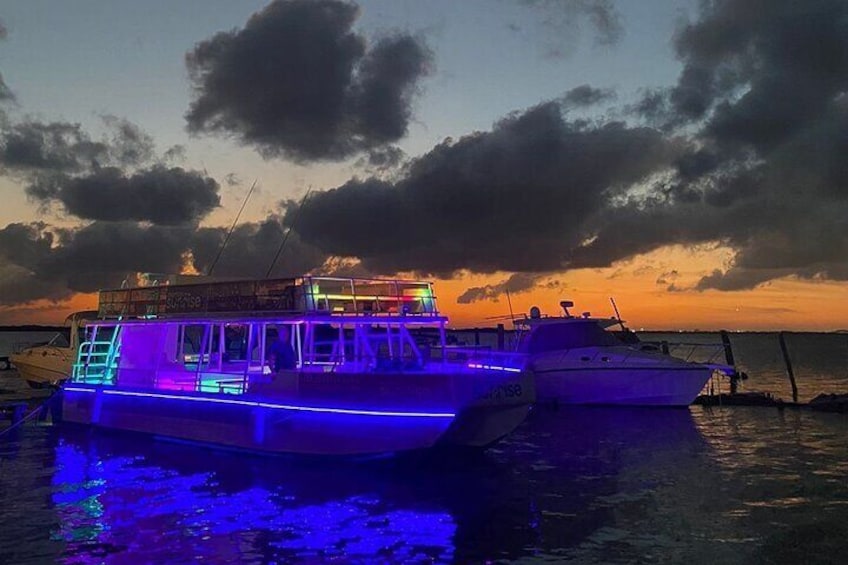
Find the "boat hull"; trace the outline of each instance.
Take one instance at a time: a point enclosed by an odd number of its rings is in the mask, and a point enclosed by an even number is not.
[[[405,374],[380,375],[377,381],[371,375],[334,375],[356,383],[358,377],[369,383],[370,395],[328,395],[320,392],[338,385],[335,380],[305,378],[292,385],[283,376],[270,383],[252,385],[246,394],[208,394],[176,390],[129,389],[112,387],[68,385],[63,392],[63,417],[65,421],[258,451],[312,455],[374,455],[418,450],[444,445],[478,448],[492,444],[516,428],[524,420],[534,397],[532,378],[524,373],[517,375],[442,375],[440,379],[429,375],[428,380],[448,385],[440,391],[438,387],[424,397],[407,394],[405,403],[398,402]],[[402,383],[393,389],[389,383]]]
[[[41,388],[49,386],[57,386],[69,377],[72,365],[72,353],[64,348],[48,347],[37,347],[10,355],[10,362],[17,369],[19,376],[34,388]]]
[[[573,354],[568,358],[552,359],[539,359],[534,366],[538,402],[545,403],[592,405],[660,406],[689,406],[701,391],[713,373],[713,368],[705,365],[695,364],[657,355],[642,354],[637,359],[631,355],[628,364],[617,361],[614,355],[602,357],[608,361],[598,361],[596,357],[591,357],[589,361],[582,361],[589,356]]]

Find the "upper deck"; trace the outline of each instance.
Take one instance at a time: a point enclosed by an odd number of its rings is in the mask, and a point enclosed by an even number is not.
[[[210,282],[191,284],[170,284],[99,291],[98,317],[102,319],[162,318],[167,319],[194,317],[222,318],[233,317],[303,316],[374,317],[386,318],[411,316],[440,319],[431,283],[426,281],[352,278],[316,276],[303,276],[294,278]]]

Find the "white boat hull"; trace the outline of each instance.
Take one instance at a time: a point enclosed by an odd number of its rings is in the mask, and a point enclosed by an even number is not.
[[[585,351],[573,350],[564,355],[545,355],[534,362],[537,397],[540,403],[549,403],[589,405],[666,406],[689,406],[702,390],[713,373],[713,367],[687,362],[661,355],[637,352],[617,352],[600,355],[590,354]]]
[[[20,377],[34,387],[57,386],[69,377],[72,368],[73,354],[70,349],[48,346],[41,346],[32,348],[10,355],[10,361],[17,370]]]

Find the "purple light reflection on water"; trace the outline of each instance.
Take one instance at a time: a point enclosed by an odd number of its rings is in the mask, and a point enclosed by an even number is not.
[[[396,562],[417,561],[452,561],[455,524],[451,514],[437,507],[405,508],[381,500],[379,489],[373,492],[347,492],[337,484],[320,485],[321,480],[339,480],[341,475],[319,468],[311,485],[310,475],[283,460],[269,460],[280,468],[280,483],[255,484],[257,468],[267,478],[269,461],[218,453],[210,458],[225,463],[225,469],[213,464],[210,471],[184,472],[156,465],[143,456],[123,456],[101,451],[97,443],[61,441],[56,445],[56,470],[53,476],[53,500],[60,524],[51,537],[66,544],[63,561],[71,563],[124,563],[128,554],[153,562],[191,561],[200,557],[206,562],[257,562],[321,559],[363,560],[379,555]],[[183,456],[209,457],[209,450],[180,445]],[[312,492],[326,491],[325,500],[315,501]]]
[[[441,457],[438,463],[384,459],[363,464],[314,462],[276,457],[257,457],[148,439],[144,436],[83,428],[24,427],[0,447],[0,563],[147,563],[438,562],[473,563],[529,560],[584,563],[661,562],[680,563],[831,562],[848,540],[846,421],[843,415],[757,408],[667,410],[562,408],[558,411],[537,409],[520,429],[480,457],[462,461]]]

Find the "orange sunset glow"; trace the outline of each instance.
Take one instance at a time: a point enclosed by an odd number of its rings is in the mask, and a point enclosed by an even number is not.
[[[638,330],[692,330],[771,331],[786,329],[801,331],[830,331],[845,329],[848,318],[848,291],[843,284],[825,281],[812,282],[789,278],[770,282],[754,290],[730,292],[686,290],[703,274],[729,258],[728,249],[692,250],[681,247],[669,247],[606,269],[581,269],[544,277],[538,286],[530,291],[511,293],[509,301],[505,295],[462,305],[456,301],[468,288],[496,284],[508,277],[510,273],[498,273],[488,276],[465,274],[452,279],[433,279],[440,311],[449,317],[452,328],[492,327],[503,322],[509,329],[510,301],[514,317],[522,317],[533,306],[538,306],[545,315],[561,315],[559,301],[566,299],[575,302],[571,314],[578,315],[587,312],[602,317],[615,315],[609,298],[614,299],[622,317],[629,327]],[[5,324],[59,325],[72,312],[97,309],[97,293],[76,294],[72,300],[56,303],[41,301],[20,307],[0,309]],[[673,283],[682,290],[668,291],[669,280],[663,284],[656,281],[674,270]]]

